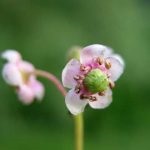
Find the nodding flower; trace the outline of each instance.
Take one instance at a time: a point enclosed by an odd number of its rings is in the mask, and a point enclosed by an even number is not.
[[[31,103],[36,99],[40,101],[41,101],[44,95],[44,88],[42,84],[37,80],[35,75],[32,73],[35,71],[35,67],[30,63],[22,59],[20,53],[15,50],[7,50],[3,52],[1,56],[3,59],[7,60],[6,64],[4,64],[2,71],[2,75],[6,83],[10,85],[11,86],[13,86],[18,96],[20,101],[25,104],[29,104]]]
[[[124,68],[124,62],[122,58],[118,54],[114,54],[112,50],[104,45],[94,44],[95,45],[91,45],[84,48],[80,51],[80,56],[79,60],[77,59],[71,59],[67,64],[63,70],[62,75],[62,80],[64,87],[68,88],[70,89],[67,94],[65,98],[65,102],[68,109],[72,114],[76,115],[84,111],[85,106],[88,104],[93,108],[96,109],[101,109],[105,108],[111,104],[112,100],[112,90],[115,86],[115,82],[120,76],[123,72]]]

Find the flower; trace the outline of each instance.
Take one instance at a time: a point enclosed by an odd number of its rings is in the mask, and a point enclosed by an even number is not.
[[[123,72],[124,68],[124,62],[120,55],[115,54],[114,55],[112,50],[104,45],[103,45],[96,44],[85,47],[82,51],[81,49],[79,62],[77,59],[71,59],[67,64],[63,70],[62,75],[62,80],[64,87],[71,89],[67,94],[65,98],[65,102],[68,109],[72,114],[76,115],[84,111],[85,106],[88,104],[93,108],[96,109],[101,109],[105,108],[111,104],[112,100],[112,90],[111,90],[115,85],[114,81],[115,82],[120,76]]]
[[[15,87],[16,93],[18,94],[19,100],[25,104],[29,104],[33,102],[34,98],[35,98],[40,101],[43,98],[44,94],[44,88],[42,84],[37,80],[35,75],[33,73],[35,70],[34,66],[30,63],[26,61],[22,60],[20,53],[14,50],[5,50],[7,51],[3,52],[1,56],[2,58],[7,60],[7,62],[4,66],[2,70],[2,75],[7,84],[11,85],[11,86]]]

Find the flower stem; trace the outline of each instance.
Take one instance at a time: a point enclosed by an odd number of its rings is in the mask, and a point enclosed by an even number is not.
[[[84,127],[83,122],[83,115],[82,113],[76,116],[74,116],[75,128],[75,150],[83,150],[84,134],[84,130],[83,132]],[[42,70],[36,70],[32,73],[35,75],[40,76],[46,78],[52,82],[54,84],[64,97],[65,97],[67,92],[65,88],[64,88],[62,84],[57,78],[57,77],[50,73]]]
[[[83,150],[83,146],[84,140],[83,142],[84,138],[84,127],[83,118],[83,114],[82,113],[76,116],[74,116],[75,124],[75,136],[76,144],[75,142],[76,146],[75,144],[75,150]]]
[[[64,97],[65,97],[67,92],[66,91],[62,84],[57,78],[57,77],[50,73],[42,70],[37,70],[32,74],[38,75],[36,76],[40,76],[46,78],[52,82],[54,83],[54,84]]]

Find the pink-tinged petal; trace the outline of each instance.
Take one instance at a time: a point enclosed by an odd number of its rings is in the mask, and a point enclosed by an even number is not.
[[[116,57],[109,57],[105,60],[108,60],[111,64],[111,68],[108,70],[108,74],[110,74],[110,78],[112,81],[116,81],[121,75],[123,72],[124,68],[124,64],[120,61],[119,60],[119,59],[114,58]]]
[[[18,68],[15,64],[11,63],[6,63],[8,64],[5,64],[2,71],[2,75],[4,79],[6,82],[7,83],[13,86],[18,86],[22,84],[23,82],[23,80],[20,72]]]
[[[62,75],[62,82],[64,86],[64,87],[71,88],[75,86],[76,85],[76,81],[74,79],[75,76],[79,74],[80,70],[80,62],[78,60],[74,59],[70,60],[63,70]]]
[[[123,59],[120,55],[116,54],[112,54],[114,55],[111,55],[111,57],[116,58],[124,67],[125,65],[125,63]]]
[[[112,55],[113,51],[114,50],[109,47],[105,46],[105,51],[104,49],[103,54],[105,58]]]
[[[26,73],[30,73],[34,71],[35,70],[34,66],[30,63],[26,61],[20,61],[18,64],[19,69],[24,72]]]
[[[19,99],[22,103],[27,105],[32,103],[34,99],[34,93],[30,87],[24,84],[25,85],[20,86],[17,90],[17,92]]]
[[[112,100],[112,92],[109,88],[105,93],[105,95],[104,96],[100,96],[97,94],[93,95],[96,96],[97,100],[97,101],[90,102],[89,100],[89,104],[92,108],[97,109],[102,109],[107,107],[111,104]]]
[[[87,100],[82,100],[80,99],[80,95],[75,93],[74,90],[75,89],[71,89],[67,94],[65,99],[66,105],[69,111],[74,115],[76,115],[82,112],[83,112],[85,107],[88,102]]]
[[[107,55],[111,54],[112,50],[109,48],[103,45],[97,44],[93,44],[95,45],[91,45],[86,47],[81,51],[80,60],[81,64],[86,64],[84,65],[89,64],[93,61],[93,58],[96,58],[100,56],[104,56],[105,58],[105,55],[109,56]]]
[[[12,63],[15,63],[21,60],[21,56],[20,53],[14,50],[7,50],[3,52],[1,56],[3,58]]]
[[[44,86],[40,83],[42,82],[37,81],[35,77],[30,77],[29,82],[28,84],[34,93],[34,94],[37,99],[38,100],[42,100],[42,99],[44,95]]]

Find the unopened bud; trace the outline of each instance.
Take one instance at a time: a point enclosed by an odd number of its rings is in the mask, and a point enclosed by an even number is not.
[[[74,58],[79,60],[80,58],[80,52],[82,48],[78,46],[75,46],[70,49],[69,50],[67,54],[67,60],[69,60]]]

